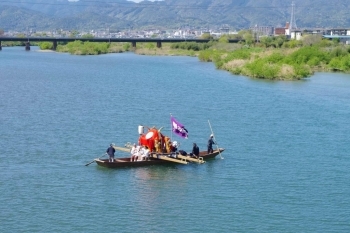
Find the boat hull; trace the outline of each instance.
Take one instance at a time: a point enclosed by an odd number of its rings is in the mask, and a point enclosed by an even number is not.
[[[178,164],[171,161],[152,158],[149,159],[151,160],[145,161],[141,161],[131,162],[129,157],[125,158],[116,158],[114,162],[109,162],[108,159],[95,159],[95,162],[100,166],[108,168],[113,168],[134,167],[140,167],[156,165],[174,164]],[[225,149],[221,148],[218,150],[214,150],[213,153],[208,154],[206,151],[201,151],[199,155],[199,156],[203,158],[203,160],[208,160],[213,159],[218,155],[224,151],[224,150]],[[164,156],[169,156],[169,154],[161,154]]]

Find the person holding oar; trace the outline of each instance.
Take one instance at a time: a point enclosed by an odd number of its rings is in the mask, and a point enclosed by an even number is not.
[[[109,162],[114,162],[115,150],[113,146],[114,146],[113,143],[109,145],[111,146],[107,148],[106,152],[109,156]]]
[[[207,147],[208,151],[207,149],[208,154],[213,153],[213,149],[212,145],[215,144],[214,140],[213,139],[214,135],[212,134],[211,134],[209,139],[208,142]]]
[[[217,142],[216,142],[214,142],[214,138],[215,140],[216,141],[216,139],[215,139],[213,131],[209,120],[208,121],[212,134],[211,133],[210,137],[208,141],[208,154],[211,153],[213,153],[212,144],[216,144],[217,149],[222,160],[224,158],[221,156],[220,149],[218,146]]]

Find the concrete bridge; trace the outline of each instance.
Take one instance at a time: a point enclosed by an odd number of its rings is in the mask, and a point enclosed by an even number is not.
[[[58,42],[65,42],[65,43],[69,42],[78,41],[77,40],[85,42],[87,41],[92,42],[109,42],[107,43],[116,42],[130,42],[135,49],[137,42],[155,42],[158,48],[162,47],[162,42],[167,43],[187,42],[206,43],[210,41],[209,39],[192,39],[168,38],[164,39],[158,38],[64,38],[42,37],[28,37],[24,38],[14,37],[0,37],[0,50],[2,49],[1,42],[4,41],[17,41],[25,43],[25,50],[30,50],[30,42],[53,42],[53,50],[56,50]],[[229,40],[229,43],[236,43],[242,40]]]

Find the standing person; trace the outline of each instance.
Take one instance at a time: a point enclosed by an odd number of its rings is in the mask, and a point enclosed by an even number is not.
[[[137,157],[137,153],[138,151],[135,143],[134,143],[132,148],[131,149],[130,154],[131,152],[131,159],[130,160],[131,162],[136,161]]]
[[[199,148],[196,143],[193,143],[193,146],[191,155],[196,158],[199,158]]]
[[[207,143],[208,151],[207,149],[208,154],[213,153],[213,150],[212,145],[215,144],[215,143],[213,139],[214,135],[212,134],[211,133],[209,140],[208,141],[208,145]]]
[[[112,143],[111,145],[110,143],[110,147],[108,148],[107,148],[106,152],[109,156],[109,162],[114,162],[115,150]]]

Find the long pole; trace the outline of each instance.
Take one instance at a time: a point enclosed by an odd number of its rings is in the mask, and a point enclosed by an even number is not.
[[[211,132],[213,136],[215,141],[215,145],[216,145],[219,152],[219,154],[221,158],[222,159],[223,159],[222,154],[221,156],[220,150],[217,143],[215,136],[215,133],[214,135],[209,119],[208,122],[211,130]]]
[[[87,166],[91,164],[91,163],[95,162],[95,158],[94,160],[84,165]],[[97,158],[99,159],[106,155],[108,153],[103,154],[101,157]]]
[[[171,139],[170,139],[172,143],[172,137],[173,133],[172,126],[172,121],[170,118],[170,125],[171,135]],[[172,118],[172,113],[170,113],[170,117]]]

